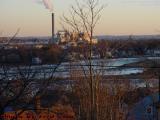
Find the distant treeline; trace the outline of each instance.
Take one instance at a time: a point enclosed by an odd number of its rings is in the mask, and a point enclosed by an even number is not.
[[[3,50],[3,53],[0,53],[0,60],[1,64],[2,62],[6,64],[10,64],[12,63],[17,64],[15,63],[22,64],[30,64],[32,63],[32,59],[34,58],[38,58],[43,61],[41,62],[44,63],[56,63],[58,62],[60,57],[62,53],[62,49],[57,45],[54,45],[50,46],[46,46],[41,48],[37,48],[33,47],[34,48],[28,47],[20,46],[17,48],[7,49]]]
[[[92,46],[93,50],[93,56],[95,56],[99,58],[105,58],[103,57],[111,58],[125,57],[142,56],[146,55],[150,56],[154,56],[159,55],[160,57],[160,40],[156,40],[152,39],[148,40],[134,40],[130,38],[131,39],[125,40],[112,40],[114,41],[108,40],[102,40],[98,41],[98,43]],[[3,52],[0,53],[0,60],[1,64],[2,62],[8,64],[31,64],[33,58],[39,58],[42,62],[42,64],[56,63],[60,61],[60,57],[61,57],[64,50],[61,48],[64,48],[60,45],[53,44],[55,45],[48,45],[40,48],[32,47],[28,47],[24,45],[19,45],[16,47],[12,47],[8,49],[4,49]],[[68,60],[73,58],[75,59],[80,57],[74,57],[77,56],[84,56],[84,58],[87,58],[89,55],[89,49],[88,44],[82,44],[80,45],[75,47],[72,46],[69,48],[68,48],[70,51],[71,52],[66,54],[69,55],[71,55],[71,53],[74,53]],[[71,49],[70,48],[74,47]]]
[[[135,40],[131,38],[127,40],[104,40],[104,39],[99,41],[98,44],[107,44],[107,47],[112,48],[110,49],[115,48],[113,49],[117,48],[115,49],[123,48],[123,49],[132,47],[136,48],[139,47],[145,49],[143,48],[148,49],[160,48],[160,39],[151,39],[147,40],[143,39],[145,40],[141,39],[139,40]],[[122,47],[120,47],[120,46],[124,46]],[[119,46],[118,48],[117,46],[118,46]]]
[[[130,39],[126,40],[112,40],[114,41],[108,40],[103,40],[99,41],[97,45],[96,44],[96,49],[102,54],[107,51],[107,52],[111,52],[113,56],[122,57],[120,56],[124,56],[128,57],[126,56],[142,55],[151,54],[156,52],[158,55],[158,51],[160,51],[160,40],[152,40],[154,39],[146,40],[137,40]],[[102,56],[104,56],[103,54]]]

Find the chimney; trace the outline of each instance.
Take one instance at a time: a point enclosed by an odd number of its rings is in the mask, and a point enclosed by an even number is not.
[[[52,13],[52,42],[54,42],[54,13]]]

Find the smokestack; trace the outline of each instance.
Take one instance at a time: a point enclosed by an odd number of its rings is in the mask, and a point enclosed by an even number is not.
[[[55,28],[54,23],[54,13],[52,13],[52,40],[54,43],[54,26]]]

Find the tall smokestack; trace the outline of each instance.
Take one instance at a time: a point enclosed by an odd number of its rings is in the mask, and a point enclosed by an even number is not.
[[[54,13],[52,13],[52,40],[54,43],[54,26],[55,28],[54,21]]]

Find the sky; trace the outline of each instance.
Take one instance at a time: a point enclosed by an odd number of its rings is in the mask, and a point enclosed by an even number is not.
[[[143,35],[160,34],[160,0],[100,0],[101,4],[106,4],[106,6],[101,14],[101,18],[96,27],[95,31],[95,35]],[[18,36],[51,36],[51,12],[45,8],[42,2],[36,2],[41,0],[0,0],[0,36],[12,36],[19,28],[20,30]],[[75,0],[52,0],[56,21],[55,26],[56,24],[55,30],[62,30],[62,26],[60,24],[60,18],[63,14],[68,15],[68,11],[71,5],[75,5]]]

